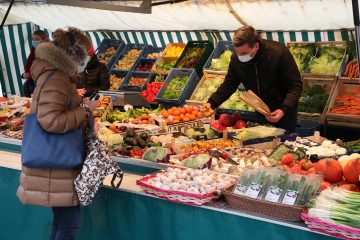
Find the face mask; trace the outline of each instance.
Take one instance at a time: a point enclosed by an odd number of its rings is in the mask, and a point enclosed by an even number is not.
[[[90,59],[88,56],[87,58],[84,62],[83,64],[78,66],[78,73],[81,73],[85,71],[83,70],[85,70]]]
[[[34,40],[32,40],[32,45],[35,49],[40,43],[41,42]]]
[[[248,62],[254,58],[250,56],[250,54],[247,55],[238,55],[238,58],[240,62]]]

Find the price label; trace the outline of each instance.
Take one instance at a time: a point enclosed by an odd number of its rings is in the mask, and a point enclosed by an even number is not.
[[[298,192],[293,190],[288,189],[286,193],[283,200],[282,201],[283,204],[292,205],[294,205],[298,196]]]
[[[247,196],[253,198],[257,198],[262,188],[262,185],[257,184],[255,183],[251,183],[250,187],[247,190],[245,194]]]
[[[247,190],[247,186],[241,185],[243,184],[239,184],[235,187],[234,192],[234,194],[243,195],[245,194]]]
[[[283,190],[277,187],[271,186],[265,198],[265,200],[273,202],[278,202],[281,195],[283,191]]]

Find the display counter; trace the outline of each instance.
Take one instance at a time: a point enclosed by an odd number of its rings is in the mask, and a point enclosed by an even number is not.
[[[139,160],[115,158],[126,171],[121,188],[116,190],[109,187],[108,178],[104,182],[104,187],[100,189],[93,203],[88,207],[82,207],[83,225],[79,238],[85,240],[116,239],[231,239],[239,238],[244,239],[274,239],[279,240],[284,239],[301,240],[305,239],[320,240],[333,238],[313,232],[302,223],[281,221],[250,213],[241,212],[231,208],[223,201],[218,201],[208,205],[200,207],[189,206],[166,201],[145,193],[136,184],[136,180],[140,178],[142,174],[152,172],[167,166]],[[2,216],[0,223],[4,231],[0,232],[0,239],[32,239],[43,240],[48,239],[51,228],[51,221],[52,217],[50,208],[22,205],[16,197],[16,192],[21,165],[20,160],[20,141],[3,138],[0,147],[0,189],[2,193],[0,200],[0,205]]]

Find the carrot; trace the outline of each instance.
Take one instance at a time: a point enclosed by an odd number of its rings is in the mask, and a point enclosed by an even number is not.
[[[344,76],[348,76],[348,73],[350,68],[350,64],[347,64],[344,74]]]

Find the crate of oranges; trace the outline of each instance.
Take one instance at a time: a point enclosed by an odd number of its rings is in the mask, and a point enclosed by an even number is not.
[[[163,110],[160,114],[162,120],[159,121],[160,127],[167,132],[172,132],[181,131],[185,128],[202,127],[204,124],[209,123],[214,113],[213,109],[209,105],[205,104],[202,106],[190,106],[186,105],[182,107],[173,107],[167,110]]]

